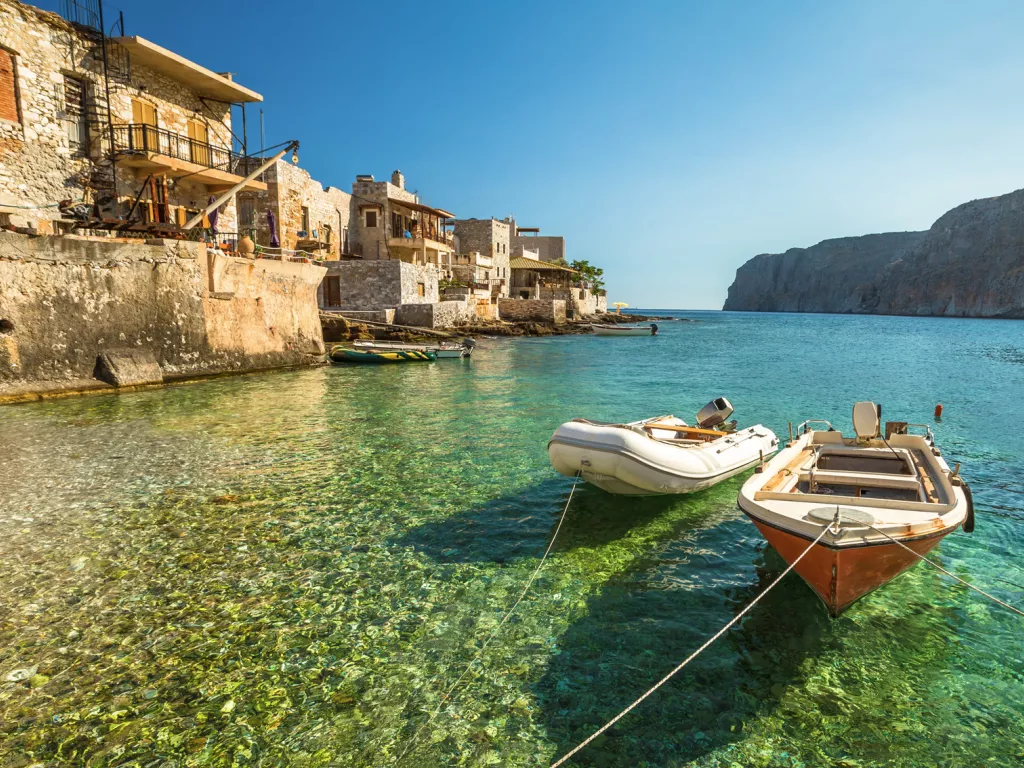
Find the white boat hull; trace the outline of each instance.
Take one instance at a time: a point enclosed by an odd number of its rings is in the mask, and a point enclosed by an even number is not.
[[[658,495],[691,493],[706,489],[754,466],[777,451],[778,439],[769,429],[759,425],[722,436],[708,442],[674,441],[676,433],[654,429],[655,440],[643,433],[641,421],[630,425],[601,425],[583,421],[574,421],[561,425],[552,436],[548,449],[552,466],[562,474],[574,477],[579,470],[584,480],[610,493],[621,495]],[[658,419],[662,423],[669,423],[667,419]]]
[[[595,335],[604,336],[650,336],[655,335],[653,329],[649,326],[635,327],[637,326],[607,326],[592,324],[591,327]]]

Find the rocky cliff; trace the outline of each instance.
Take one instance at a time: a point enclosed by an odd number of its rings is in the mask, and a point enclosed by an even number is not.
[[[738,269],[724,306],[725,310],[854,313],[983,317],[1024,317],[1024,189],[1006,195],[965,203],[944,214],[927,232],[889,233],[824,241],[809,248],[756,256]]]

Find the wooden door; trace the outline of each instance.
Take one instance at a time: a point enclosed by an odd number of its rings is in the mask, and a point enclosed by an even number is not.
[[[340,287],[340,277],[336,276],[328,276],[325,281],[325,305],[332,307],[341,306]]]
[[[188,122],[188,135],[190,150],[190,155],[192,162],[207,167],[211,166],[211,157],[208,126],[204,123],[199,121],[190,119]]]

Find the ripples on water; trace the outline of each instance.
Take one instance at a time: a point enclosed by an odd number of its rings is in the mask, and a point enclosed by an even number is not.
[[[473,361],[374,369],[332,368],[227,379],[118,396],[98,396],[0,409],[0,765],[182,766],[221,765],[364,766],[394,764],[526,582],[566,500],[571,482],[549,470],[544,444],[556,425],[573,416],[620,420],[673,412],[686,418],[716,394],[733,398],[741,422],[762,421],[784,435],[787,421],[822,416],[848,431],[851,402],[869,397],[885,404],[885,416],[927,423],[937,401],[946,407],[936,436],[950,459],[962,461],[979,507],[977,533],[951,535],[936,552],[945,566],[1011,602],[1024,603],[1022,452],[1024,373],[1020,322],[693,313],[700,323],[665,323],[657,339],[563,338],[483,341]],[[578,757],[579,766],[728,766],[1009,765],[1024,762],[1024,635],[1020,621],[920,566],[833,621],[798,577],[787,578],[732,632]],[[674,499],[623,499],[579,488],[550,560],[523,605],[405,759],[404,765],[547,765],[635,698],[757,595],[785,566],[734,507],[739,478],[702,494]],[[25,683],[2,680],[13,669],[33,673]]]

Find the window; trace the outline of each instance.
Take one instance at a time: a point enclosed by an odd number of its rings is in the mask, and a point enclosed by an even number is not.
[[[240,226],[255,226],[255,201],[251,198],[238,197],[238,213]]]
[[[375,228],[378,226],[377,219],[377,210],[365,210],[365,226],[368,228]]]
[[[421,282],[417,284],[417,293],[419,297],[425,297],[425,284]]]
[[[301,230],[307,237],[310,230],[310,225],[309,208],[306,206],[301,206]]]
[[[85,87],[82,80],[65,75],[63,79],[64,125],[70,148],[73,154],[77,156],[85,156],[88,142],[87,133],[85,93]]]
[[[209,134],[208,127],[205,123],[190,118],[187,122],[187,127],[191,161],[197,164],[209,167],[212,163],[209,142]]]
[[[0,119],[16,122],[20,122],[16,74],[14,56],[8,51],[0,49]]]

